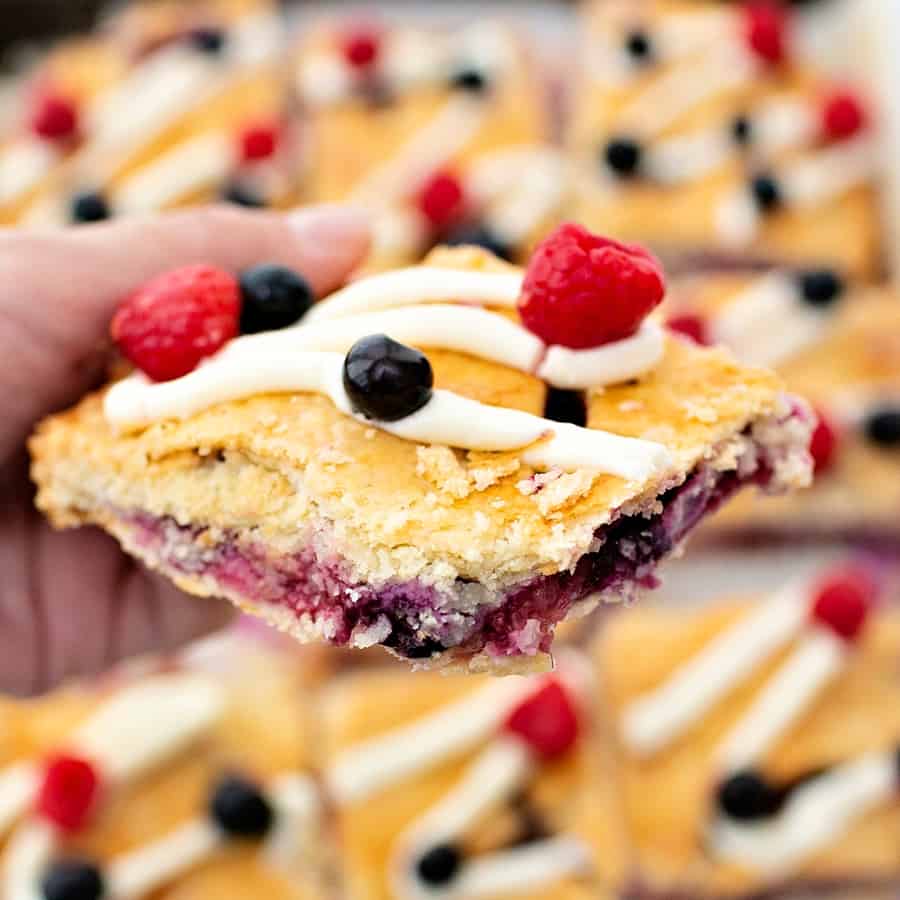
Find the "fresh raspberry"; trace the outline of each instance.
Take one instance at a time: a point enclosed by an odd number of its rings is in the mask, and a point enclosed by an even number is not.
[[[341,37],[340,48],[346,62],[352,68],[360,70],[367,70],[373,67],[377,62],[381,52],[382,38],[381,30],[376,26],[369,23],[348,28]]]
[[[817,423],[812,433],[809,450],[813,460],[815,473],[819,474],[827,470],[835,460],[839,445],[839,434],[836,428],[821,410],[816,410]]]
[[[787,52],[789,20],[787,10],[778,3],[771,0],[757,0],[757,2],[747,2],[744,7],[744,37],[751,52],[764,62],[773,65],[778,65],[785,61]]]
[[[86,823],[96,803],[101,785],[99,774],[92,764],[86,760],[75,756],[61,754],[50,758],[45,765],[42,782],[39,788],[35,803],[36,812],[65,832],[79,831]]]
[[[573,701],[567,689],[555,678],[548,678],[544,684],[511,712],[504,725],[504,730],[522,739],[535,754],[545,759],[551,759],[566,753],[573,745],[578,735],[579,727],[578,715]]]
[[[594,347],[630,336],[637,330],[643,320],[662,300],[666,290],[660,263],[645,249],[595,235],[578,224],[564,223],[535,249],[527,269],[519,302],[519,312],[525,325],[548,344],[556,344],[576,349]]]
[[[75,135],[78,129],[78,108],[72,99],[52,91],[47,91],[38,96],[31,119],[31,127],[35,134],[47,140],[61,140],[69,138]]]
[[[822,133],[827,140],[838,141],[847,139],[854,136],[862,130],[867,124],[867,112],[860,98],[853,92],[846,90],[836,90],[823,99],[821,114],[822,118],[821,123]]]
[[[272,157],[275,153],[279,142],[280,130],[277,124],[266,122],[259,122],[248,125],[240,131],[238,137],[239,157],[241,163],[255,162]]]
[[[811,616],[815,621],[831,630],[846,641],[851,642],[857,638],[876,599],[878,588],[872,576],[863,567],[848,565],[831,572],[820,581],[814,592]]]
[[[448,171],[439,171],[433,175],[422,185],[416,198],[418,208],[435,230],[442,230],[460,219],[465,206],[465,193],[462,183],[454,174]]]
[[[685,336],[689,338],[699,345],[708,346],[711,342],[708,331],[707,324],[703,318],[697,315],[685,314],[667,319],[666,325],[669,330]]]
[[[177,269],[158,276],[140,288],[121,304],[112,321],[111,333],[121,352],[154,381],[167,381],[191,372],[202,359],[213,354],[238,333],[241,301],[238,281],[234,276],[215,267],[200,264]]]

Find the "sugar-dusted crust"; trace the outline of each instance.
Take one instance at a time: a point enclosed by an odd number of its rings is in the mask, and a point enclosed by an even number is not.
[[[804,208],[787,206],[764,217],[755,240],[742,246],[730,246],[718,233],[716,222],[718,204],[757,171],[771,169],[777,175],[786,166],[811,157],[820,147],[815,141],[772,154],[755,149],[745,154],[735,150],[727,161],[702,177],[673,185],[655,184],[641,177],[617,180],[602,174],[602,150],[612,136],[633,137],[630,126],[621,120],[623,109],[678,68],[686,70],[709,61],[720,48],[716,38],[696,54],[674,62],[655,64],[618,84],[602,82],[586,70],[619,51],[630,28],[643,28],[653,41],[656,30],[675,19],[695,15],[709,17],[734,13],[734,34],[739,34],[738,9],[688,0],[651,0],[638,6],[627,0],[597,0],[587,3],[585,61],[567,138],[578,165],[572,215],[596,231],[650,244],[673,265],[692,267],[712,263],[745,266],[752,262],[829,263],[860,275],[874,275],[880,268],[879,212],[874,184],[861,184]],[[650,146],[664,139],[685,136],[718,126],[726,136],[735,116],[752,115],[773,100],[815,103],[827,88],[820,74],[811,70],[807,62],[792,59],[768,73],[760,73],[749,82],[726,88],[692,106],[658,133],[649,115],[641,124],[654,130]],[[730,64],[737,64],[733,54],[722,63],[723,84]]]
[[[80,856],[102,866],[159,838],[206,812],[210,786],[226,772],[239,772],[262,781],[288,773],[308,770],[313,762],[312,706],[304,701],[305,672],[290,654],[259,651],[250,641],[236,642],[214,676],[227,690],[226,710],[212,731],[141,778],[110,788],[86,831],[65,840],[59,850],[59,857]],[[237,843],[221,848],[210,860],[180,875],[151,895],[156,900],[196,900],[213,897],[231,900],[259,895],[278,900],[315,900],[324,896],[322,884],[327,861],[321,850],[310,846],[302,867],[288,872],[267,860],[258,845]],[[65,746],[73,732],[116,688],[145,676],[139,673],[113,676],[101,684],[65,688],[34,701],[4,704],[0,709],[0,731],[3,735],[0,767],[18,760],[38,759]],[[0,838],[0,864],[4,863],[4,834]]]
[[[319,395],[267,395],[214,407],[183,422],[162,422],[135,434],[116,434],[102,415],[102,392],[43,424],[32,442],[39,505],[60,527],[95,522],[113,532],[128,548],[196,594],[222,593],[256,613],[272,599],[258,575],[278,567],[277,557],[293,557],[320,570],[303,589],[327,611],[329,590],[346,599],[358,589],[399,587],[398,603],[422,592],[460,617],[444,646],[458,646],[471,634],[472,616],[498,603],[505,593],[538,577],[568,572],[595,544],[597,531],[618,517],[660,513],[658,496],[700,470],[716,477],[745,468],[768,467],[773,489],[804,483],[806,425],[781,395],[779,381],[768,371],[741,367],[723,352],[702,350],[672,337],[660,366],[642,380],[594,393],[588,402],[590,426],[625,435],[662,440],[674,452],[675,468],[637,483],[588,472],[535,476],[516,453],[466,453],[404,441],[338,413],[329,400]],[[542,412],[546,386],[533,377],[457,353],[429,350],[436,384],[489,404]],[[314,636],[361,646],[384,642],[392,632],[386,621],[368,622],[365,634],[338,635],[339,626],[304,606],[288,617],[283,608],[265,611],[267,619],[307,640]],[[251,557],[250,571],[211,574],[203,558],[233,544]],[[434,256],[433,262],[467,267],[490,265],[486,256],[464,249]],[[614,596],[634,587],[632,578]],[[536,652],[525,643],[518,652]]]
[[[813,897],[829,885],[893,884],[900,880],[900,870],[895,849],[900,833],[900,804],[889,805],[866,816],[836,843],[819,853],[801,868],[786,873],[783,880],[716,862],[702,848],[703,836],[711,820],[710,792],[716,780],[710,757],[716,744],[739,718],[790,650],[776,655],[736,689],[682,739],[649,759],[639,760],[619,745],[617,778],[622,786],[624,826],[635,853],[638,881],[669,896],[707,897],[776,895],[805,886]],[[897,663],[900,646],[900,621],[892,611],[870,623],[854,656],[793,729],[784,736],[760,764],[763,773],[778,784],[874,750],[894,748],[900,728]],[[614,619],[597,644],[597,665],[604,682],[611,720],[617,728],[623,706],[631,699],[658,685],[682,663],[752,608],[745,598],[701,612],[633,609]]]
[[[535,778],[523,788],[524,805],[552,835],[582,838],[590,847],[596,871],[586,879],[567,877],[533,895],[555,900],[611,899],[624,881],[628,860],[620,835],[614,788],[608,772],[609,761],[587,715],[582,724],[585,730],[574,750],[552,764],[539,765]],[[362,900],[386,900],[394,896],[388,886],[388,865],[402,831],[455,785],[476,756],[487,746],[487,739],[468,752],[445,759],[351,804],[339,805],[336,812],[337,839],[342,849],[343,885],[347,895]],[[393,731],[479,690],[487,683],[482,677],[442,677],[433,673],[420,673],[412,679],[400,671],[376,668],[334,680],[322,697],[322,761],[333,762],[341,752],[361,742]],[[522,829],[521,810],[508,803],[495,810],[466,834],[463,845],[466,852],[477,854],[501,848]],[[497,900],[515,900],[523,894],[500,893]]]
[[[771,504],[744,496],[718,514],[703,527],[704,537],[737,538],[750,535],[762,539],[788,535],[804,538],[827,536],[895,543],[900,537],[900,455],[896,448],[877,446],[867,439],[860,423],[849,422],[841,429],[839,449],[832,464],[817,476],[812,487],[793,496],[773,498]],[[886,289],[861,287],[852,290],[833,314],[822,337],[777,366],[789,389],[804,397],[835,419],[861,417],[885,404],[894,407],[900,402],[900,305],[894,293]],[[712,276],[692,280],[672,291],[677,309],[713,316],[749,282],[742,276]]]

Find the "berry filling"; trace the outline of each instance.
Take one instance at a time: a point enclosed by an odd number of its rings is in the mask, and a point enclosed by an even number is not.
[[[247,534],[180,525],[172,519],[137,515],[123,516],[127,543],[151,563],[173,573],[207,580],[211,590],[250,603],[277,622],[337,645],[367,646],[381,643],[403,658],[422,659],[449,649],[464,657],[483,652],[495,657],[526,655],[549,651],[555,627],[577,603],[596,593],[618,598],[630,597],[638,587],[654,587],[656,563],[673,551],[701,519],[715,510],[744,484],[768,485],[777,478],[777,467],[760,444],[747,441],[746,461],[737,471],[719,472],[709,465],[700,465],[686,481],[656,498],[653,515],[624,515],[596,531],[593,550],[583,555],[572,569],[534,578],[494,594],[471,580],[460,578],[446,588],[418,581],[365,584],[351,578],[342,559],[315,551],[327,534],[317,534],[297,553],[273,555]]]

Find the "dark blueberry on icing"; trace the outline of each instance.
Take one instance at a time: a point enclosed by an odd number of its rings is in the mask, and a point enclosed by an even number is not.
[[[735,774],[723,782],[718,789],[718,804],[722,812],[730,818],[742,821],[750,821],[768,817],[777,812],[782,799],[779,791],[767,783],[758,772],[747,770]]]
[[[742,147],[747,146],[751,141],[753,136],[752,123],[749,117],[745,115],[738,115],[733,120],[731,124],[731,135],[736,144]]]
[[[818,269],[801,272],[798,276],[798,280],[801,296],[804,301],[815,307],[828,307],[841,296],[844,290],[844,284],[842,279],[835,271],[827,269]]]
[[[212,54],[218,54],[224,49],[226,42],[226,37],[225,32],[221,29],[209,27],[193,29],[189,35],[189,40],[192,46],[202,52]]]
[[[868,417],[865,423],[865,432],[868,439],[872,442],[884,448],[900,448],[900,407],[896,408],[886,408],[877,410]]]
[[[224,190],[221,196],[224,201],[236,205],[249,208],[262,208],[266,206],[265,200],[246,186],[236,182],[231,182]]]
[[[642,149],[637,142],[629,138],[622,137],[610,140],[603,150],[605,162],[614,172],[623,177],[633,176],[639,171],[642,155]]]
[[[894,752],[895,774],[898,784],[900,784],[900,746],[898,746]]]
[[[241,333],[248,334],[284,328],[300,320],[309,310],[314,300],[312,291],[307,281],[299,274],[288,268],[272,264],[262,264],[243,271],[239,278],[242,301],[240,325]]]
[[[489,79],[487,75],[483,70],[471,65],[464,65],[459,67],[451,74],[450,81],[452,87],[467,91],[474,93],[480,93],[485,91],[490,85]]]
[[[445,885],[452,881],[457,874],[461,864],[461,853],[453,844],[439,844],[431,848],[420,857],[416,866],[416,871],[420,879],[428,885]]]
[[[469,224],[457,228],[444,237],[442,243],[450,246],[471,245],[481,247],[493,253],[500,258],[509,261],[513,258],[513,248],[503,241],[486,226]]]
[[[50,865],[42,877],[40,885],[41,894],[44,900],[100,900],[105,890],[101,873],[96,866],[86,861],[73,859],[69,860],[58,860]]]
[[[346,356],[343,371],[343,383],[352,407],[367,418],[390,422],[405,418],[423,407],[431,399],[433,382],[432,368],[425,355],[382,334],[366,336],[355,343]]]
[[[781,191],[778,183],[772,175],[767,173],[761,173],[753,177],[750,187],[753,196],[760,211],[765,213],[776,210],[781,204],[782,200]]]
[[[73,222],[80,223],[87,223],[108,220],[112,215],[108,204],[102,193],[91,191],[86,191],[76,194],[71,200],[71,217]]]
[[[625,47],[631,58],[641,63],[646,63],[651,61],[653,57],[653,46],[647,32],[641,29],[635,29],[626,36]]]
[[[574,424],[583,427],[586,423],[586,407],[583,395],[577,391],[561,389],[550,387],[547,392],[544,411],[544,417],[554,421]]]
[[[261,838],[268,832],[274,822],[274,813],[267,799],[253,783],[235,775],[230,775],[221,779],[215,787],[210,802],[210,816],[226,834],[239,838]]]

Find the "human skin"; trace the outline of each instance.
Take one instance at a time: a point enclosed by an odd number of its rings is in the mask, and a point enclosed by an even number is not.
[[[45,691],[66,678],[97,673],[114,661],[149,651],[168,651],[223,624],[228,615],[226,603],[186,597],[121,552],[115,542],[97,529],[54,532],[33,506],[33,491],[27,475],[26,440],[38,419],[71,403],[100,380],[109,359],[108,323],[119,301],[148,278],[173,267],[204,262],[235,271],[260,262],[278,262],[302,272],[319,296],[337,287],[361,260],[369,247],[365,218],[355,210],[333,207],[310,208],[288,215],[216,207],[140,220],[127,220],[44,232],[0,231],[0,516],[0,692],[26,696]]]

